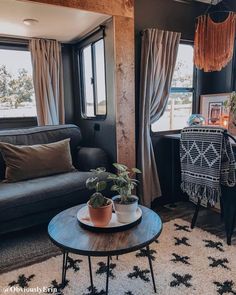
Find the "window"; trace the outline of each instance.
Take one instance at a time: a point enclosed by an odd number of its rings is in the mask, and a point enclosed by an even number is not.
[[[172,130],[176,130],[181,129],[187,125],[187,121],[192,112],[193,88],[193,48],[191,45],[181,44],[180,43],[177,59],[171,87],[171,91],[167,106],[165,111],[162,117],[156,122],[151,126],[153,132]]]
[[[26,50],[4,49],[0,48],[0,118],[9,118],[32,117],[36,117],[36,108],[34,90],[32,76],[32,68],[30,52]]]
[[[104,39],[100,39],[81,48],[80,55],[81,61],[80,66],[81,64],[82,100],[82,113],[85,118],[104,117],[106,114],[106,88],[105,65],[104,43]]]

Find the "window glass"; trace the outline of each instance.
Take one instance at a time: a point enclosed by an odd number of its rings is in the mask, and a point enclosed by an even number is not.
[[[171,87],[184,87],[191,88],[193,84],[193,46],[190,45],[180,44],[178,52],[177,60],[173,77]]]
[[[83,61],[83,86],[84,92],[83,90],[84,99],[85,115],[89,117],[93,117],[95,116],[94,109],[94,100],[93,83],[93,79],[92,60],[92,55],[91,44],[83,49],[82,55]]]
[[[168,104],[164,113],[162,117],[157,122],[152,125],[152,131],[154,132],[170,130],[177,130],[181,129],[187,125],[187,120],[191,114],[192,112],[192,98],[193,96],[191,92],[185,92],[181,93],[171,93],[168,102]]]
[[[0,49],[0,118],[32,117],[36,116],[36,107],[35,98],[32,75],[32,71],[31,56],[29,51],[15,50],[4,49]]]
[[[100,40],[94,44],[95,55],[95,59],[96,79],[96,92],[97,96],[96,113],[98,115],[105,115],[106,113],[106,92],[105,71],[105,67],[104,46],[104,42],[102,38],[101,40]]]
[[[187,126],[187,121],[192,112],[193,90],[193,47],[190,45],[180,44],[175,68],[171,86],[171,91],[166,109],[162,117],[156,122],[152,124],[151,128],[153,132],[173,130],[181,129]]]
[[[90,44],[82,49],[82,58],[81,62],[83,71],[82,72],[82,90],[83,109],[82,111],[85,118],[89,118],[102,116],[106,115],[106,88],[105,65],[104,42],[103,38],[97,41]]]

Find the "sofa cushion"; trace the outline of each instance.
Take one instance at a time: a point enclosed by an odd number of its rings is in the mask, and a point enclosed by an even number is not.
[[[0,150],[2,154],[6,164],[6,173],[5,177],[7,182],[16,182],[22,180],[29,179],[62,173],[69,172],[75,170],[74,166],[72,164],[72,160],[70,152],[70,144],[69,146],[70,139],[66,139],[54,143],[38,145],[23,145],[19,146],[6,143],[0,143]]]
[[[71,124],[65,124],[67,125],[43,126],[30,128],[18,129],[4,130],[0,130],[0,142],[4,142],[16,145],[29,145],[42,144],[46,144],[62,140],[70,137],[70,146],[73,163],[76,168],[77,162],[77,148],[82,142],[82,137],[80,129],[78,126]],[[0,154],[0,179],[4,179],[5,171],[5,164]]]
[[[78,200],[77,204],[78,204],[88,201],[88,196],[93,193],[87,190],[86,190],[85,183],[87,178],[95,175],[91,172],[81,172],[75,171],[73,172],[61,174],[40,178],[13,183],[0,183],[0,222],[17,218],[28,215],[33,215],[40,212],[54,208],[58,208],[60,202],[66,202],[66,198],[68,194],[73,193],[77,196]],[[81,195],[80,191],[87,191],[86,199],[83,195]],[[105,173],[101,178],[106,179],[106,174]],[[34,218],[37,218],[36,214]]]

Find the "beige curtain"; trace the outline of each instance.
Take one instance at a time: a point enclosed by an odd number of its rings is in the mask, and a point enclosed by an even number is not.
[[[35,91],[38,123],[40,125],[55,125],[64,123],[64,101],[63,80],[61,52],[61,46],[59,42],[54,40],[36,39],[32,39],[30,42],[30,48],[32,60],[33,70],[33,78]]]
[[[161,195],[161,191],[154,153],[150,135],[150,128],[151,124],[157,121],[163,114],[167,104],[175,65],[177,56],[179,42],[181,34],[174,32],[164,31],[156,29],[148,29],[143,32],[142,39],[141,65],[140,88],[139,128],[138,162],[138,166],[142,170],[141,179],[141,190],[140,195],[142,204],[150,207],[152,201]]]

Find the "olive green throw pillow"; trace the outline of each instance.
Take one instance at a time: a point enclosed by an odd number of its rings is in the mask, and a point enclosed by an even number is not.
[[[47,144],[26,146],[28,145],[14,145],[6,143],[0,142],[0,150],[4,159],[6,165],[5,182],[13,182],[56,174],[63,173],[75,170],[74,166],[72,164],[72,160],[70,150],[70,139],[66,139],[64,140]]]

